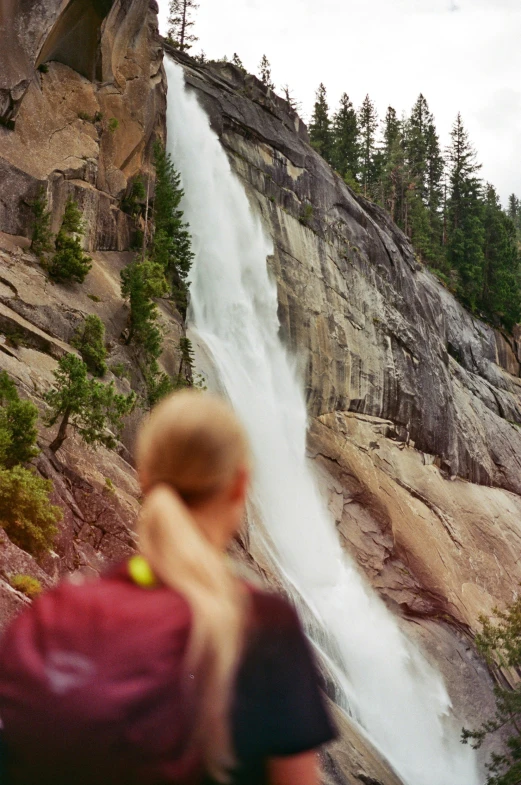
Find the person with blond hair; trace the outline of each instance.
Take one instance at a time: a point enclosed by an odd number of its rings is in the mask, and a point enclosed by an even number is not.
[[[69,580],[43,595],[15,620],[0,643],[0,723],[5,751],[4,781],[11,785],[200,785],[219,782],[234,785],[318,785],[320,776],[316,749],[336,736],[320,693],[318,671],[294,610],[281,598],[248,585],[235,576],[225,552],[243,522],[251,469],[248,440],[230,406],[215,396],[185,390],[162,401],[144,422],[139,434],[136,453],[138,474],[144,496],[137,526],[140,552],[95,580]]]

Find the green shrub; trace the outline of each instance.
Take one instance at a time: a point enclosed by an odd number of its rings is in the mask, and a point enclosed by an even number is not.
[[[135,251],[139,251],[142,249],[144,237],[144,232],[140,229],[136,229],[133,234],[130,245],[130,249]]]
[[[36,426],[36,422],[38,418],[38,409],[32,402],[25,400],[20,400],[14,383],[9,378],[6,372],[2,371],[0,375],[0,465],[10,468],[18,464],[24,463],[30,460],[38,454],[36,443],[38,432]]]
[[[55,282],[62,283],[72,281],[83,283],[92,266],[92,259],[83,253],[79,239],[71,237],[60,231],[57,236],[56,245],[57,250],[47,267],[50,276]]]
[[[109,477],[105,477],[105,487],[108,493],[112,495],[116,495],[116,489],[113,482],[112,481]]]
[[[105,374],[107,367],[105,360],[107,355],[107,351],[105,347],[105,328],[101,319],[96,315],[90,315],[85,318],[83,323],[78,329],[75,336],[71,342],[79,351],[90,372],[97,376],[101,377]]]
[[[49,69],[49,67],[47,63],[41,63],[37,68],[38,71],[42,73],[48,73]]]
[[[35,556],[41,555],[52,547],[57,530],[56,524],[61,520],[63,514],[61,508],[50,503],[49,497],[53,487],[51,481],[42,478],[32,471],[16,465],[13,469],[0,469],[0,525],[5,531],[10,540],[19,547]]]
[[[53,236],[50,229],[51,221],[51,213],[47,208],[47,201],[45,188],[42,185],[39,189],[35,198],[30,204],[30,206],[34,216],[34,220],[31,243],[31,248],[36,255],[42,258],[44,254],[53,251]]]
[[[77,233],[83,235],[84,233],[84,228],[82,220],[82,215],[77,203],[72,197],[69,197],[66,203],[61,228],[64,232],[71,233]]]
[[[496,710],[494,715],[486,719],[477,730],[463,729],[461,739],[464,744],[470,743],[474,749],[479,749],[488,736],[500,732],[505,743],[501,754],[492,751],[490,761],[485,765],[488,771],[487,785],[518,785],[521,781],[521,686],[518,681],[513,687],[506,687],[506,680],[502,679],[494,690],[496,701]],[[496,608],[492,611],[495,619],[480,615],[483,630],[475,639],[478,650],[484,657],[488,665],[497,673],[499,668],[509,669],[515,680],[520,671],[521,663],[521,598],[517,598],[504,612]]]
[[[308,226],[310,222],[313,218],[313,204],[307,203],[302,206],[301,212],[298,219],[301,224],[305,226]]]
[[[138,176],[133,182],[127,195],[123,199],[121,203],[121,209],[125,212],[135,217],[142,211],[142,204],[146,198],[146,191],[142,177]]]
[[[86,122],[92,122],[92,118],[91,117],[87,112],[81,111],[77,114],[78,118]]]
[[[116,131],[119,126],[119,122],[117,118],[113,117],[112,116],[109,120],[108,125],[109,130],[112,134]]]
[[[129,366],[124,363],[116,363],[110,366],[111,371],[117,378],[125,378],[130,380],[131,376],[131,372]]]
[[[26,346],[26,340],[22,332],[16,328],[11,325],[6,324],[1,330],[1,332],[6,338],[8,342],[12,347],[17,349],[21,346]]]
[[[158,310],[153,298],[164,296],[168,290],[164,268],[158,263],[148,261],[142,262],[134,261],[121,271],[122,296],[130,302],[130,322],[127,343],[135,343],[142,351],[146,359],[160,357],[162,341],[162,335],[158,322]]]
[[[17,574],[9,576],[9,582],[12,587],[26,595],[29,599],[33,599],[39,595],[42,591],[42,586],[39,580],[31,576],[23,574]]]

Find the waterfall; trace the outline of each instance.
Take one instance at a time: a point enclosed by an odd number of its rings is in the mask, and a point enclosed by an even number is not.
[[[182,206],[191,228],[195,258],[191,276],[191,321],[209,351],[221,382],[250,435],[255,463],[253,502],[272,541],[280,569],[307,607],[330,644],[346,688],[346,703],[375,746],[380,750],[407,785],[475,785],[478,779],[474,754],[459,743],[458,732],[450,722],[451,703],[442,679],[408,640],[388,610],[368,586],[349,557],[342,550],[333,521],[318,490],[305,454],[307,421],[306,405],[293,360],[280,341],[276,286],[268,272],[266,260],[273,249],[221,145],[195,95],[185,89],[183,69],[167,59],[168,92],[168,148],[180,173],[185,194]]]

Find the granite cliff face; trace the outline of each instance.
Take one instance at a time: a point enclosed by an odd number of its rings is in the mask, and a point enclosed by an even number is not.
[[[155,0],[80,0],[37,3],[2,0],[2,21],[0,29],[0,48],[3,67],[0,76],[0,182],[0,229],[14,235],[27,234],[30,223],[29,202],[42,184],[46,187],[53,216],[53,230],[59,227],[66,199],[71,194],[83,209],[88,230],[84,241],[88,250],[127,250],[131,241],[132,222],[119,208],[119,201],[133,176],[149,170],[154,139],[164,135],[165,88],[161,46],[157,30],[157,5]]]
[[[516,336],[509,338],[469,315],[443,286],[418,262],[408,241],[379,208],[354,194],[310,147],[305,127],[286,103],[231,64],[198,65],[173,51],[169,53],[184,66],[186,81],[202,102],[235,170],[273,240],[274,251],[269,263],[277,283],[281,332],[299,361],[310,413],[309,449],[343,542],[368,579],[445,675],[459,718],[470,722],[491,708],[490,679],[470,644],[480,615],[514,599],[520,580],[521,511],[520,478],[521,441],[520,346]],[[252,555],[261,573],[270,575],[271,565],[258,553]]]

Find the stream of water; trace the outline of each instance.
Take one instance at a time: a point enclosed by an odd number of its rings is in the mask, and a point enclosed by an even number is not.
[[[168,92],[168,148],[181,175],[185,195],[182,206],[192,231],[195,259],[191,275],[190,320],[206,346],[232,404],[247,427],[256,461],[253,501],[271,538],[280,570],[302,598],[313,619],[308,631],[323,651],[325,638],[336,655],[337,682],[351,713],[407,785],[476,785],[478,778],[473,752],[459,743],[458,733],[449,721],[451,705],[443,680],[401,632],[393,616],[361,577],[353,562],[343,551],[325,503],[321,497],[305,455],[307,416],[304,397],[293,360],[280,341],[276,286],[269,274],[266,260],[273,248],[244,190],[194,93],[185,89],[183,69],[167,59]]]

